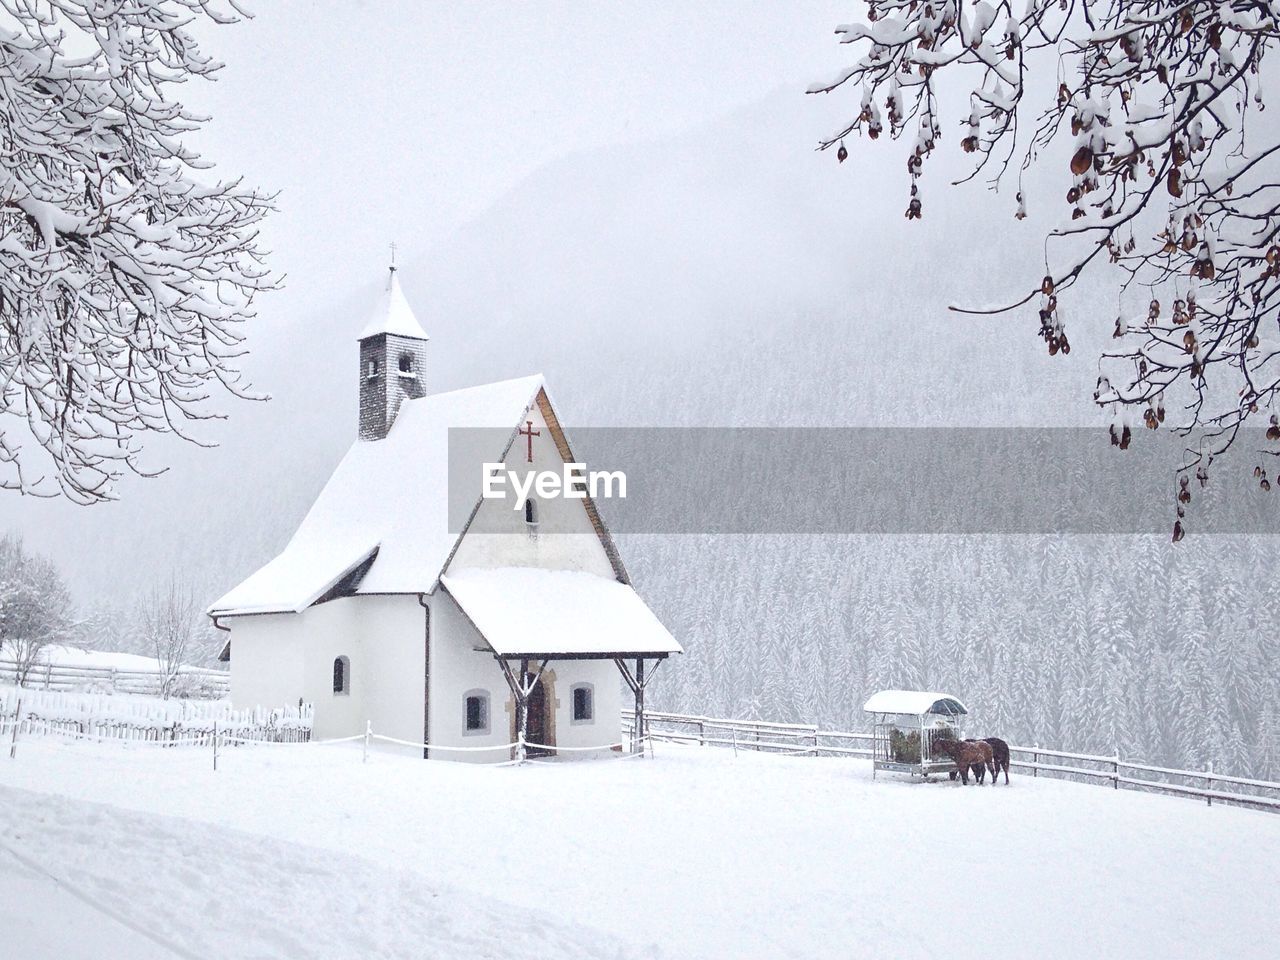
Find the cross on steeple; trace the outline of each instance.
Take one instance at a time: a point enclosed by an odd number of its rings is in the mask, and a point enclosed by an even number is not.
[[[390,272],[394,273],[397,269],[395,259],[397,245],[395,241],[390,242]]]

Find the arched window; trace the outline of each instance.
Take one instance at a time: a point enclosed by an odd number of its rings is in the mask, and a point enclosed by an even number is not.
[[[347,656],[338,656],[333,663],[333,694],[350,694],[350,662]]]
[[[538,506],[534,498],[530,497],[525,500],[524,507],[524,520],[531,533],[536,532],[538,524]]]
[[[487,690],[475,689],[467,692],[464,696],[464,724],[463,729],[464,735],[475,735],[486,734],[490,732],[489,712],[489,694]]]
[[[398,362],[398,366],[400,374],[413,374],[413,358],[411,353],[404,352],[399,355]]]
[[[588,724],[594,722],[594,686],[590,683],[580,683],[571,686],[571,703],[572,707],[571,724]]]

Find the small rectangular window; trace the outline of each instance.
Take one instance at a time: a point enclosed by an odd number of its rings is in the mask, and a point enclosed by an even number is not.
[[[593,688],[588,685],[580,685],[572,688],[572,722],[590,722],[593,718]]]
[[[487,697],[477,694],[467,696],[465,700],[465,730],[470,733],[479,732],[486,732],[488,728],[488,711]]]

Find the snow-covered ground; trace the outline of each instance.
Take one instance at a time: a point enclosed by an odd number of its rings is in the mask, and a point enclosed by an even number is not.
[[[150,672],[160,669],[159,661],[154,657],[119,652],[92,650],[62,645],[49,645],[41,650],[38,659],[39,664],[49,663],[58,666],[93,669]]]
[[[639,957],[694,958],[1016,956],[1065,957],[1272,956],[1280,931],[1272,892],[1280,853],[1280,816],[1050,780],[1015,777],[1007,789],[873,780],[862,761],[764,756],[659,744],[656,759],[534,764],[515,769],[428,762],[379,751],[362,765],[358,746],[256,746],[226,751],[215,774],[206,751],[46,741],[20,741],[17,760],[0,759],[0,952],[30,960],[170,957]]]

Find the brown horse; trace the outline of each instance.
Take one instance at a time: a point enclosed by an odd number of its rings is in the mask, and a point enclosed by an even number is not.
[[[993,785],[998,771],[1003,769],[1007,786],[1009,782],[1010,752],[1009,745],[1001,738],[986,738],[984,742],[990,745],[993,757],[992,775]]]
[[[940,739],[933,742],[932,748],[938,752],[951,758],[956,766],[956,771],[964,785],[968,785],[970,768],[977,767],[990,770],[994,786],[995,770],[991,745],[983,741],[959,741],[947,739]]]

